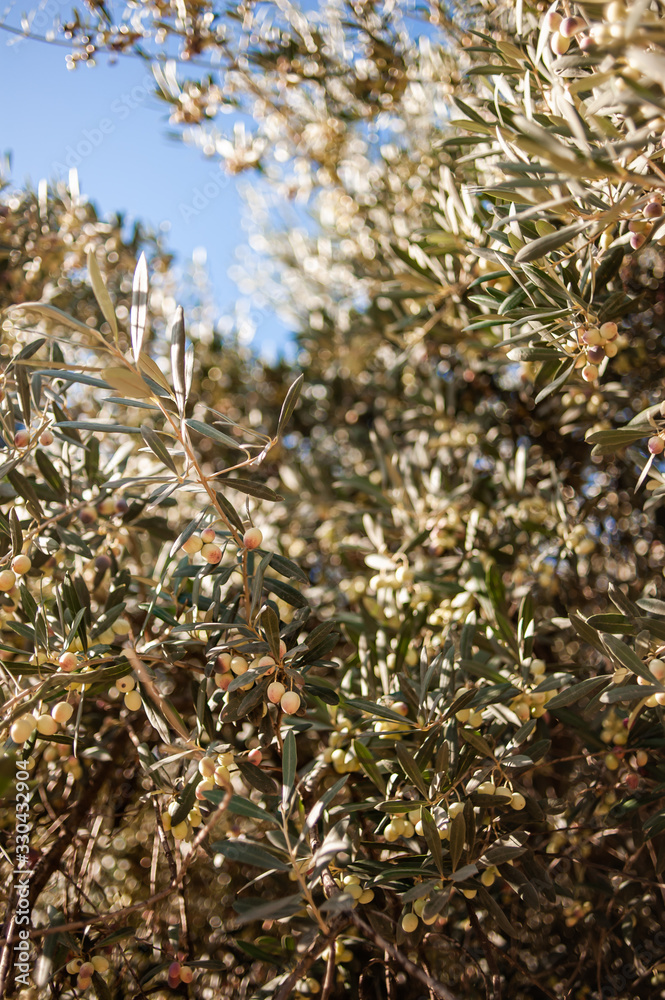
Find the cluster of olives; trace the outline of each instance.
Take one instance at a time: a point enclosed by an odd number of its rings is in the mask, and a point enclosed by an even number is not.
[[[393,843],[401,837],[408,839],[414,836],[421,837],[425,835],[420,808],[415,808],[402,814],[393,814],[381,832],[388,843]],[[467,790],[472,790],[474,794],[501,797],[504,801],[499,807],[509,807],[516,811],[522,811],[526,805],[526,799],[521,793],[503,785],[496,785],[492,780],[486,780],[475,786],[472,779]],[[436,824],[439,839],[446,840],[450,838],[450,823],[464,811],[464,802],[457,800],[449,803],[445,809],[437,806],[432,809],[432,814]]]
[[[22,553],[15,556],[12,560],[10,569],[5,569],[0,571],[0,591],[7,593],[11,592],[17,583],[17,577],[27,574],[33,566],[30,557],[26,554]]]
[[[274,679],[267,688],[268,701],[272,704],[279,705],[285,715],[297,715],[301,705],[301,697],[296,691],[289,689],[278,679],[279,667],[287,650],[286,644],[280,640],[280,664],[272,656],[266,655],[258,657],[250,662],[241,652],[232,648],[218,655],[214,665],[215,681],[216,686],[223,691],[227,691],[234,678],[241,676],[251,670],[258,670],[265,674],[274,674]],[[221,561],[223,554],[222,548],[216,543],[216,530],[210,526],[205,528],[198,534],[191,534],[182,545],[183,551],[189,555],[201,554],[202,558],[210,565],[216,565]],[[259,548],[263,541],[263,534],[258,527],[250,527],[243,533],[242,546],[247,552]],[[255,683],[252,677],[246,685],[242,685],[240,690],[249,690]]]
[[[428,581],[417,579],[417,570],[404,562],[396,563],[390,555],[371,553],[364,558],[368,567],[377,571],[368,580],[358,577],[339,584],[351,601],[364,596],[365,607],[376,619],[393,628],[399,628],[403,619],[404,610],[410,608],[416,611],[427,610],[434,598],[434,592]],[[462,520],[456,511],[449,510],[445,516],[437,514],[437,521],[429,524],[430,538],[428,551],[432,556],[440,553],[460,542],[458,537],[441,531],[444,522],[457,525],[460,533],[465,529]],[[438,621],[436,608],[429,623],[435,626],[448,624],[450,606],[454,619],[464,619],[473,604],[473,598],[468,595],[460,599],[465,607],[458,602],[442,602],[441,609],[446,620]],[[417,651],[409,649],[404,657],[408,665],[415,665],[417,661]],[[389,652],[387,664],[390,670],[397,658]],[[433,507],[436,501],[431,497]]]
[[[362,770],[352,744],[345,750],[345,746],[351,739],[353,726],[350,720],[333,708],[331,714],[337,728],[330,733],[328,744],[323,753],[323,758],[326,763],[331,763],[336,772],[340,774],[356,772]]]
[[[648,450],[651,455],[657,456],[662,454],[665,449],[665,441],[661,435],[661,432],[649,438],[647,445]],[[659,415],[661,418],[665,418],[665,400],[660,404]]]
[[[476,600],[473,593],[467,589],[461,591],[452,598],[443,598],[431,614],[428,620],[431,625],[444,628],[454,621],[464,622],[474,608]]]
[[[625,25],[630,10],[622,0],[612,0],[605,6],[603,14],[604,21],[593,24],[590,30],[590,37],[596,45],[608,46],[627,40]],[[652,21],[658,23],[659,15],[653,15],[649,10],[643,10],[641,17],[642,22]],[[636,40],[635,28],[631,40]]]
[[[339,774],[353,773],[361,770],[361,766],[354,749],[352,745],[347,751],[340,746],[332,747],[332,739],[339,734],[332,734],[331,740],[331,744],[324,752],[323,757],[325,761],[331,763],[335,771]]]
[[[526,722],[530,717],[539,718],[547,711],[547,701],[556,696],[556,691],[541,691],[525,690],[522,694],[518,696],[511,701],[510,706],[520,722]]]
[[[383,831],[384,837],[390,844],[400,837],[409,838],[413,836],[424,836],[420,807],[409,811],[405,815],[393,815]],[[458,815],[463,812],[464,804],[458,800],[448,804],[447,812],[440,808],[436,808],[433,813],[437,826],[438,835],[441,840],[449,839],[449,823]]]
[[[565,535],[565,546],[576,555],[581,556],[585,556],[589,555],[594,551],[596,543],[591,536],[586,525],[580,523],[568,529],[563,525],[559,526]]]
[[[620,716],[613,709],[602,719],[601,738],[604,743],[622,747],[628,742],[627,718]]]
[[[35,730],[38,735],[49,737],[56,734],[60,726],[66,726],[73,716],[75,705],[70,701],[60,701],[50,706],[49,712],[26,713],[15,719],[10,728],[10,737],[19,746],[30,740]],[[136,689],[136,682],[132,674],[117,679],[114,683],[117,691],[124,695],[124,705],[130,711],[138,711],[142,705],[142,698]],[[57,662],[61,670],[67,673],[77,669],[78,663],[76,655],[70,649],[61,654]],[[70,684],[69,690],[79,689],[82,685]]]
[[[665,661],[659,658],[653,658],[647,665],[655,681],[662,684],[665,683]],[[645,703],[647,707],[665,706],[665,691],[650,695],[647,699]],[[649,685],[650,681],[638,675],[637,680],[637,684],[643,686]]]
[[[405,933],[412,934],[417,930],[421,922],[425,925],[430,926],[436,923],[442,915],[438,912],[425,916],[425,912],[430,895],[424,895],[414,901],[411,909],[403,912],[400,923]],[[491,887],[499,875],[498,869],[494,866],[487,866],[480,875],[480,881],[484,887]],[[473,899],[477,894],[477,889],[470,887],[461,888],[462,894],[468,899]]]
[[[575,369],[582,369],[581,373],[584,381],[594,383],[598,380],[600,367],[606,358],[614,358],[620,349],[617,342],[618,328],[615,322],[605,322],[598,327],[585,325],[579,327],[572,331],[563,346],[566,353],[575,356]]]
[[[550,505],[545,498],[540,495],[522,497],[518,502],[507,507],[504,515],[517,523],[530,522],[534,524],[543,524],[551,515],[551,509]]]
[[[392,590],[398,590],[413,583],[414,575],[412,570],[407,565],[400,565],[387,569],[383,569],[378,573],[371,577],[369,581],[369,587],[374,591],[384,588]]]
[[[353,725],[349,719],[340,714],[333,713],[336,718],[336,729],[330,734],[328,745],[324,750],[323,757],[327,763],[332,763],[334,770],[340,774],[356,772],[362,769],[353,746],[345,747],[351,737]],[[373,730],[382,739],[399,740],[405,731],[404,724],[391,720],[377,720],[373,725]],[[395,701],[387,696],[380,701],[405,718],[408,714],[408,706],[403,701]]]
[[[483,719],[482,711],[470,709],[460,709],[455,714],[458,721],[463,724],[468,724],[470,727],[475,728],[479,727],[482,723]]]
[[[353,953],[347,946],[340,937],[336,937],[334,945],[334,952],[336,963],[340,964],[349,962],[353,960]],[[331,950],[328,948],[321,953],[321,957],[323,961],[327,961]]]
[[[558,56],[565,55],[574,39],[582,40],[578,37],[588,28],[587,21],[583,18],[574,16],[564,17],[556,11],[551,11],[546,14],[545,22],[547,29],[550,33],[550,47],[553,53]]]
[[[191,983],[194,977],[194,970],[189,966],[183,965],[177,960],[171,963],[168,970],[168,984],[171,989],[176,990],[181,983],[187,984]]]
[[[226,751],[210,756],[205,756],[198,762],[198,769],[202,779],[197,786],[195,794],[198,800],[203,800],[206,792],[212,790],[215,786],[228,787],[231,779],[231,769],[234,764],[234,755],[232,751]],[[257,764],[261,762],[260,750],[251,762]]]
[[[207,527],[199,534],[193,534],[184,542],[182,547],[184,552],[189,555],[193,555],[200,554],[205,561],[211,565],[216,565],[221,561],[223,553],[221,547],[216,544],[217,533],[213,527]]]
[[[522,794],[505,785],[498,785],[491,780],[486,780],[481,782],[472,789],[475,794],[491,796],[497,796],[505,800],[505,805],[516,811],[522,811],[526,805],[526,799]],[[467,791],[470,791],[472,782],[470,782]]]
[[[515,686],[524,689],[509,702],[511,708],[521,723],[527,720],[532,716],[538,718],[545,713],[547,701],[555,696],[556,691],[540,691],[534,690],[541,682],[546,671],[546,664],[542,659],[532,658],[528,663],[530,676],[525,683],[521,674],[513,676],[512,681]],[[455,714],[457,721],[464,725],[468,725],[473,728],[479,727],[483,721],[483,713],[482,709],[470,707],[459,709]]]
[[[529,670],[530,678],[525,684],[521,676],[513,678],[513,683],[524,688],[521,694],[512,699],[510,706],[521,723],[527,721],[530,717],[539,718],[546,712],[546,703],[556,695],[556,690],[542,691],[534,690],[541,682],[546,671],[546,664],[542,659],[532,658],[529,663]]]
[[[423,897],[415,901],[412,910],[404,913],[400,921],[402,929],[408,934],[414,933],[418,928],[420,920],[429,925],[433,924],[440,918],[438,913],[430,917],[426,918],[422,915],[427,903],[427,898]]]
[[[140,695],[136,689],[136,682],[133,676],[128,675],[115,680],[115,688],[124,696],[123,699],[125,706],[129,711],[138,711],[142,705],[142,700]]]
[[[60,725],[65,725],[70,719],[74,711],[74,706],[66,701],[61,701],[51,707],[50,713],[35,714],[27,713],[16,719],[10,728],[10,736],[14,743],[21,745],[27,742],[35,731],[41,736],[52,736],[57,732]]]
[[[382,831],[385,840],[389,843],[393,843],[401,837],[408,839],[415,835],[415,821],[420,821],[420,810],[418,809],[406,814],[406,818],[402,815],[393,815]]]
[[[373,731],[378,734],[380,739],[384,739],[401,740],[401,735],[409,730],[406,726],[398,720],[378,720],[373,723]],[[408,705],[404,702],[399,700],[395,701],[391,698],[384,698],[381,702],[393,711],[404,718],[408,716],[409,710]]]
[[[564,907],[563,911],[565,918],[565,923],[567,927],[573,927],[589,913],[593,909],[593,904],[589,899],[584,901],[576,902]]]
[[[545,27],[551,33],[550,46],[554,55],[561,56],[567,52],[574,38],[583,52],[594,46],[612,46],[628,40],[625,24],[629,14],[629,10],[622,0],[612,0],[605,7],[603,14],[605,20],[590,25],[582,16],[564,16],[553,10],[547,13],[545,19]],[[658,16],[644,10],[641,20],[647,22],[652,21],[657,24]],[[640,32],[634,28],[630,41],[638,41]],[[634,78],[639,79],[640,74],[639,67],[635,67]],[[648,41],[648,37],[643,34],[643,40]],[[634,67],[627,65],[628,71]]]
[[[177,799],[171,801],[161,817],[164,830],[171,833],[175,840],[189,840],[194,829],[202,824],[201,808],[197,803],[205,801],[206,793],[217,787],[230,788],[233,774],[238,772],[233,751],[228,750],[206,755],[198,761],[198,770],[201,777],[195,789],[195,796],[198,801],[189,811],[186,818],[173,825],[172,818],[180,808]],[[263,756],[259,747],[249,751],[245,759],[257,766],[261,764]]]
[[[176,841],[181,840],[188,840],[191,836],[194,829],[201,825],[203,818],[199,806],[194,806],[189,811],[186,819],[172,826],[170,822],[170,817],[168,813],[163,816],[163,825],[166,832],[171,832],[173,837]]]
[[[25,450],[30,446],[32,439],[32,435],[30,430],[24,426],[20,426],[16,431],[14,435],[14,447],[20,450]],[[38,436],[39,444],[46,447],[53,443],[54,436],[50,429],[46,428],[40,432],[35,432]]]
[[[360,878],[352,874],[349,874],[342,877],[336,877],[334,880],[339,889],[348,895],[353,899],[353,908],[359,904],[369,904],[374,898],[374,892],[371,888],[363,887]]]
[[[210,526],[205,528],[198,534],[192,534],[185,541],[182,546],[183,551],[189,555],[195,555],[200,553],[201,557],[210,565],[218,565],[223,555],[223,549],[216,543],[217,534],[216,529]],[[255,527],[251,527],[244,532],[242,541],[243,547],[247,550],[253,550],[260,547],[264,538],[260,529]]]
[[[632,249],[637,250],[643,246],[651,233],[654,221],[659,219],[663,216],[662,197],[661,193],[654,193],[649,198],[639,214],[630,221],[628,227],[630,234],[629,242]],[[660,245],[665,238],[661,236],[658,241]]]
[[[394,566],[387,557],[378,557],[385,560],[386,565],[382,566],[379,572],[373,575],[367,582],[365,603],[371,614],[393,627],[398,627],[401,621],[403,609],[410,606],[416,609],[425,607],[432,598],[432,591],[428,584],[414,580],[414,572],[406,565]],[[373,557],[369,556],[366,559],[371,568],[374,568],[369,560]]]
[[[109,962],[104,956],[96,955],[87,960],[77,958],[70,960],[66,966],[66,971],[71,975],[77,977],[76,982],[76,988],[80,990],[87,990],[92,984],[92,978],[95,972],[101,975],[108,971],[109,967]]]
[[[295,996],[295,1000],[299,1000],[299,997],[306,996],[319,993],[322,987],[316,978],[309,976],[297,981],[296,986],[297,992]]]
[[[270,703],[279,706],[285,715],[296,715],[301,707],[301,696],[295,691],[287,689],[284,683],[277,679],[280,664],[271,655],[260,656],[250,661],[241,653],[231,648],[229,651],[219,654],[215,662],[215,685],[222,690],[226,691],[235,677],[244,675],[250,670],[274,675],[275,679],[268,685],[267,696]],[[280,663],[288,650],[284,641],[280,639]],[[250,690],[255,681],[251,679],[247,684],[241,686],[240,690]]]

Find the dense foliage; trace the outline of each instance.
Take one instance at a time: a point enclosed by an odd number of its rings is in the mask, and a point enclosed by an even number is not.
[[[6,194],[0,222],[3,343],[0,527],[3,717],[3,866],[30,866],[35,996],[243,997],[530,998],[649,998],[665,995],[662,873],[665,866],[665,614],[662,498],[665,494],[663,167],[665,37],[657,4],[495,5],[455,11],[441,4],[331,3],[303,12],[286,3],[177,3],[82,8],[60,28],[72,43],[72,64],[108,53],[152,58],[158,86],[184,136],[246,179],[253,229],[238,279],[245,294],[288,317],[297,335],[297,363],[261,363],[209,324],[209,305],[191,295],[192,321],[177,306],[170,257],[148,233],[127,238],[68,189]],[[17,889],[8,877],[0,978],[7,994],[20,991],[12,961]],[[17,761],[25,761],[30,841],[18,840]]]

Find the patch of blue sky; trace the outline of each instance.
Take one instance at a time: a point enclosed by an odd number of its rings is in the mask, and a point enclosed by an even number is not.
[[[219,166],[169,136],[165,106],[154,97],[155,84],[147,64],[130,58],[69,72],[65,63],[66,49],[7,36],[11,41],[0,49],[0,84],[5,95],[18,95],[4,101],[0,114],[3,148],[12,153],[12,181],[15,186],[67,179],[71,167],[78,170],[81,192],[97,205],[102,216],[117,212],[124,215],[128,231],[137,220],[162,233],[183,268],[204,247],[216,309],[223,325],[232,326],[238,292],[228,273],[244,238],[241,223],[243,206],[236,183]],[[288,348],[290,333],[277,316],[266,309],[255,317],[258,327],[254,344],[261,352],[275,357]]]

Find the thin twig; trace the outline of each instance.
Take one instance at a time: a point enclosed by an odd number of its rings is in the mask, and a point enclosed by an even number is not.
[[[191,741],[189,734],[168,704],[158,691],[135,650],[128,646],[124,649],[126,655],[144,688],[161,711],[171,726],[181,737],[190,748],[197,745]]]
[[[459,1000],[445,985],[431,977],[407,958],[401,951],[385,939],[360,917],[355,911],[351,911],[350,919],[366,938],[373,941],[375,945],[384,951],[409,974],[430,990],[441,1000]]]
[[[3,942],[3,950],[0,959],[0,996],[4,996],[4,987],[10,970],[11,950],[15,917],[12,904],[13,884],[10,887],[10,895],[7,920],[5,926],[5,938]]]
[[[83,929],[94,924],[111,922],[123,918],[129,914],[143,909],[168,896],[174,891],[170,886],[143,901],[107,914],[93,915],[88,916],[83,920],[73,921],[69,923],[33,929],[29,933],[30,939],[38,939],[52,935]],[[18,938],[11,935],[7,938],[0,940],[0,944],[5,946],[13,944]]]
[[[321,1000],[329,1000],[335,981],[335,970],[336,966],[335,959],[335,940],[333,939],[330,944],[330,949],[328,957],[324,982],[321,996]]]
[[[471,925],[481,942],[489,968],[491,977],[492,993],[491,1000],[501,1000],[501,979],[493,946],[482,929],[475,910],[472,905],[470,900],[466,900],[466,905],[470,920]]]
[[[383,962],[385,974],[386,1000],[396,1000],[395,993],[395,982],[392,970],[389,961],[389,956],[385,953]]]
[[[327,946],[329,945],[334,956],[334,941],[349,920],[346,914],[330,925],[329,933],[325,935],[321,934],[314,941],[296,967],[282,984],[273,1000],[286,1000],[290,998],[295,985],[307,972]]]
[[[198,847],[226,807],[232,795],[229,790],[225,798],[199,832],[192,843],[190,852],[183,862],[177,877],[177,884],[155,893],[139,903],[102,915],[91,915],[85,919],[55,926],[32,929],[29,934],[30,938],[41,938],[56,933],[62,933],[82,929],[97,923],[111,923],[137,911],[144,909],[161,900],[171,895],[182,881],[188,867],[194,857]],[[0,945],[4,946],[13,944],[16,939],[11,935],[0,940]]]

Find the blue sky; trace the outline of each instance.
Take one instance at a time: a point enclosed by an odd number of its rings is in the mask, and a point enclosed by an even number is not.
[[[148,67],[138,59],[124,58],[112,66],[102,61],[95,67],[68,71],[65,64],[66,50],[0,33],[0,90],[4,95],[0,112],[0,152],[12,152],[12,182],[19,186],[29,179],[35,187],[40,179],[66,178],[69,165],[78,167],[81,192],[97,204],[101,214],[119,211],[156,227],[166,219],[172,224],[166,242],[181,263],[198,247],[206,248],[208,267],[220,313],[229,312],[239,293],[227,273],[233,262],[235,249],[244,240],[241,228],[241,202],[233,181],[219,169],[218,162],[169,137],[167,108],[152,95],[155,87]],[[254,344],[270,355],[286,341],[287,334],[277,317],[262,317]]]

